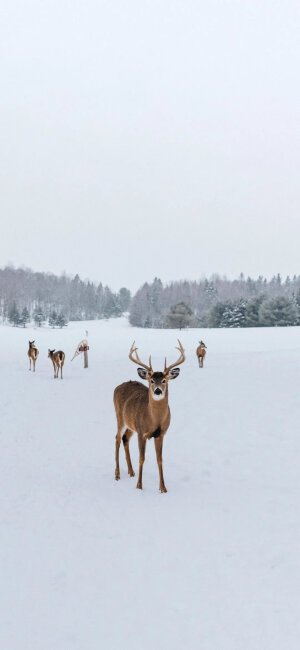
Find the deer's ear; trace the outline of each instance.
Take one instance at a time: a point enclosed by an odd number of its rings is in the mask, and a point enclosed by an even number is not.
[[[180,372],[180,368],[174,368],[170,370],[167,375],[168,380],[171,380],[177,378]]]
[[[142,379],[147,380],[149,377],[149,372],[146,370],[142,368],[138,368],[137,371],[138,374]]]

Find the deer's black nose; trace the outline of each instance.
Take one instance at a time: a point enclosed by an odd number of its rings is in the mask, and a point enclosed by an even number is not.
[[[154,392],[156,395],[160,395],[162,393],[161,389],[157,388],[156,388]]]

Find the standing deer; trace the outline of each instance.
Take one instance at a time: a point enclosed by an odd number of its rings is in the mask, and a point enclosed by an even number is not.
[[[33,364],[33,372],[35,372],[35,366],[36,362],[39,352],[39,350],[34,346],[35,340],[31,341],[29,341],[29,346],[28,353],[29,361],[30,365],[29,370],[31,370],[31,360]]]
[[[129,449],[129,441],[134,432],[137,432],[139,449],[139,474],[136,488],[142,489],[142,476],[146,445],[147,439],[154,438],[159,475],[159,489],[162,493],[167,491],[164,483],[162,454],[163,440],[170,424],[170,409],[168,403],[168,382],[179,375],[180,370],[177,366],[185,361],[185,354],[181,343],[178,339],[180,356],[176,362],[168,366],[165,358],[164,372],[153,372],[150,355],[149,360],[149,365],[142,363],[137,353],[134,341],[130,350],[129,359],[140,366],[137,370],[139,376],[143,379],[148,381],[148,387],[137,381],[129,381],[117,386],[114,392],[114,403],[117,420],[116,451],[116,463],[115,476],[116,480],[120,480],[119,451],[122,437],[129,474],[132,478],[135,474],[132,467]]]
[[[60,368],[61,372],[61,379],[63,378],[62,373],[62,369],[64,364],[65,358],[65,354],[64,352],[60,350],[55,352],[55,349],[53,350],[48,349],[48,356],[52,361],[54,369],[54,378],[58,378],[58,373]]]
[[[203,364],[206,353],[206,346],[202,340],[199,342],[199,346],[197,348],[196,352],[198,360],[199,366],[199,367],[203,367]]]

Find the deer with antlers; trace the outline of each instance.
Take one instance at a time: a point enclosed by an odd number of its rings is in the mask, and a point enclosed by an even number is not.
[[[199,345],[197,348],[196,352],[198,360],[199,366],[199,367],[203,367],[203,364],[206,353],[206,346],[202,340],[200,342],[199,340]]]
[[[54,370],[54,378],[58,378],[58,374],[60,368],[61,371],[61,379],[63,378],[62,373],[62,369],[64,364],[65,358],[65,354],[62,350],[57,351],[48,349],[48,356],[51,360],[53,364]]]
[[[116,451],[116,461],[115,476],[116,480],[120,480],[119,451],[122,437],[129,474],[131,476],[135,475],[132,467],[129,449],[129,441],[134,432],[137,432],[139,449],[139,474],[136,488],[142,489],[142,476],[146,445],[147,439],[154,438],[159,475],[159,491],[167,492],[164,481],[162,456],[163,440],[170,424],[170,410],[168,402],[168,381],[177,378],[181,370],[177,366],[185,362],[185,354],[181,343],[178,339],[180,356],[176,362],[168,366],[165,360],[164,372],[153,372],[150,355],[149,366],[140,361],[134,342],[130,350],[129,359],[140,366],[137,370],[139,376],[144,380],[148,381],[148,388],[139,381],[129,381],[117,386],[114,392],[114,403],[117,420]]]
[[[30,365],[29,370],[31,370],[31,361],[33,365],[33,372],[35,372],[35,366],[36,362],[39,352],[39,350],[35,347],[34,342],[35,344],[35,340],[29,342],[28,354],[29,360]]]

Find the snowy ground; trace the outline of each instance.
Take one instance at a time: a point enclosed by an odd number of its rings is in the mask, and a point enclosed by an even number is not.
[[[0,429],[0,537],[1,604],[0,625],[1,649],[6,650],[254,650],[298,650],[300,646],[299,586],[300,406],[299,394],[300,328],[183,331],[179,334],[188,356],[178,379],[170,384],[171,425],[164,444],[164,467],[167,495],[158,492],[158,475],[152,441],[148,443],[144,472],[144,491],[135,490],[136,478],[128,478],[123,449],[121,449],[121,482],[114,481],[115,418],[112,401],[113,387],[127,379],[137,379],[136,366],[127,359],[131,341],[136,339],[142,359],[152,354],[155,369],[162,369],[164,355],[175,361],[177,332],[131,329],[123,319],[108,322],[72,323],[65,330],[0,328],[1,354],[0,389],[1,412]],[[53,380],[52,364],[47,356],[48,347],[66,351],[65,380]],[[89,332],[90,368],[84,371],[82,358],[69,361],[86,328]],[[40,353],[35,374],[28,372],[27,339],[35,337]],[[194,350],[201,337],[209,347],[204,368],[199,370]],[[137,470],[137,437],[131,440],[133,464]]]

